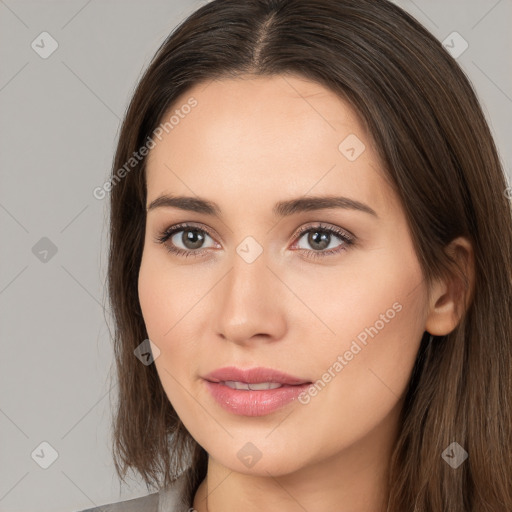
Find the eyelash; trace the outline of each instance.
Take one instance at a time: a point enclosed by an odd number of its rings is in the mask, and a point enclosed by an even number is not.
[[[297,249],[300,251],[304,251],[311,253],[308,257],[314,258],[325,257],[345,251],[356,242],[356,238],[345,231],[332,226],[327,226],[320,223],[314,226],[302,227],[296,235],[297,242],[306,233],[318,231],[330,234],[340,238],[343,244],[333,249],[317,251],[304,249]],[[155,238],[155,242],[165,245],[166,249],[171,253],[179,256],[190,257],[188,256],[199,257],[209,249],[190,250],[186,250],[167,245],[166,242],[175,234],[182,231],[197,231],[201,233],[205,233],[212,238],[213,237],[209,230],[204,228],[200,228],[194,225],[186,223],[181,223],[168,228]]]

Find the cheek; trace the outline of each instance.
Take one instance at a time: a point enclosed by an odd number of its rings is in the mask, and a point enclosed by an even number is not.
[[[200,337],[198,333],[200,327],[196,319],[203,318],[205,314],[203,310],[206,300],[202,301],[208,290],[208,282],[203,280],[200,272],[196,273],[192,282],[189,271],[180,272],[179,268],[170,269],[165,251],[159,251],[151,248],[144,252],[139,272],[138,287],[139,300],[148,336],[160,349],[161,356],[154,360],[166,389],[165,383],[173,386],[173,380],[170,375],[178,377],[185,374],[186,370],[183,361],[193,361],[197,360],[196,354],[200,351]]]
[[[311,408],[307,414],[325,416],[327,412],[331,420],[333,439],[340,428],[344,430],[344,435],[339,436],[340,442],[347,439],[356,439],[373,428],[388,415],[397,404],[406,388],[416,357],[425,323],[427,302],[421,269],[415,258],[408,260],[390,252],[387,257],[378,258],[373,264],[365,261],[363,273],[354,272],[354,267],[344,276],[344,286],[336,287],[326,282],[323,298],[318,300],[318,308],[322,302],[323,319],[337,334],[318,338],[311,364],[315,366],[316,381],[312,396],[304,398],[305,409]]]
[[[322,273],[316,275],[315,286],[311,288],[311,279],[305,276],[297,289],[303,296],[308,289],[308,305],[329,329],[322,328],[322,335],[316,337],[316,370],[323,374],[337,359],[338,355],[347,355],[346,359],[349,363],[343,372],[358,380],[372,378],[368,374],[368,367],[385,369],[387,373],[405,373],[411,369],[425,323],[427,302],[422,271],[409,240],[405,237],[402,241],[363,252],[354,252],[339,268],[322,269]]]
[[[154,364],[165,392],[169,400],[177,410],[183,409],[182,401],[184,397],[180,383],[185,381],[185,369],[178,363],[184,359],[193,360],[190,353],[192,346],[179,330],[184,324],[178,321],[186,315],[185,305],[189,302],[186,296],[186,292],[178,282],[173,282],[167,267],[164,262],[160,261],[161,257],[150,250],[144,252],[139,273],[138,286],[139,300],[148,337],[160,349],[160,355],[155,360]]]
[[[139,272],[138,289],[139,301],[149,338],[156,342],[170,327],[169,322],[171,315],[164,315],[164,311],[167,307],[167,298],[162,285],[162,276],[157,266],[152,263],[145,251]]]
[[[147,331],[150,338],[168,345],[174,334],[187,323],[188,315],[193,315],[204,292],[200,279],[195,277],[192,282],[189,273],[183,272],[178,268],[171,269],[166,251],[150,247],[144,250],[139,272],[138,285],[139,300]]]
[[[310,332],[304,339],[314,339],[315,347],[321,349],[317,354],[324,365],[329,361],[321,354],[332,356],[350,349],[353,340],[359,340],[362,347],[369,346],[371,342],[382,344],[387,339],[388,348],[394,351],[391,345],[400,341],[413,340],[424,325],[426,306],[425,288],[421,268],[412,250],[407,251],[408,245],[402,245],[400,249],[386,247],[370,251],[354,253],[336,267],[325,267],[317,269],[313,279],[310,272],[290,272],[286,277],[287,282],[293,282],[293,289],[298,297],[304,298],[312,315],[299,306],[296,311],[297,316],[290,325],[303,325],[301,330]]]

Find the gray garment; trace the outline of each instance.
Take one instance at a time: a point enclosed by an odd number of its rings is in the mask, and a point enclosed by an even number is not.
[[[172,485],[157,492],[143,497],[138,498],[115,503],[107,504],[101,506],[80,511],[81,512],[193,512],[192,504],[183,503],[183,489],[185,482],[185,475],[181,475]]]

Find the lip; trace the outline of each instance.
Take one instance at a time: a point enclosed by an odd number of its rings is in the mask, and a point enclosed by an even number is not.
[[[293,401],[312,384],[311,381],[296,377],[277,370],[261,367],[246,369],[234,367],[226,367],[215,370],[203,377],[206,387],[218,404],[224,409],[234,414],[246,416],[261,416],[269,414],[283,407]],[[278,383],[283,386],[275,389],[261,390],[241,390],[233,389],[225,385],[224,381],[235,381],[244,382],[248,384],[266,382]]]
[[[285,385],[298,385],[310,382],[305,379],[293,376],[277,370],[263,367],[259,367],[244,369],[231,366],[218,369],[208,374],[203,378],[211,382],[239,381],[247,383],[270,382],[279,383]]]

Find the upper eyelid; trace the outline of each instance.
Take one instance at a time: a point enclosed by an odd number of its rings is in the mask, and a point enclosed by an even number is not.
[[[330,224],[318,221],[316,225],[308,226],[303,226],[295,231],[295,236],[301,235],[309,231],[314,229],[323,230],[329,231],[338,236],[344,235],[351,240],[355,240],[356,237],[351,232],[344,228]],[[338,231],[342,231],[341,235]]]

